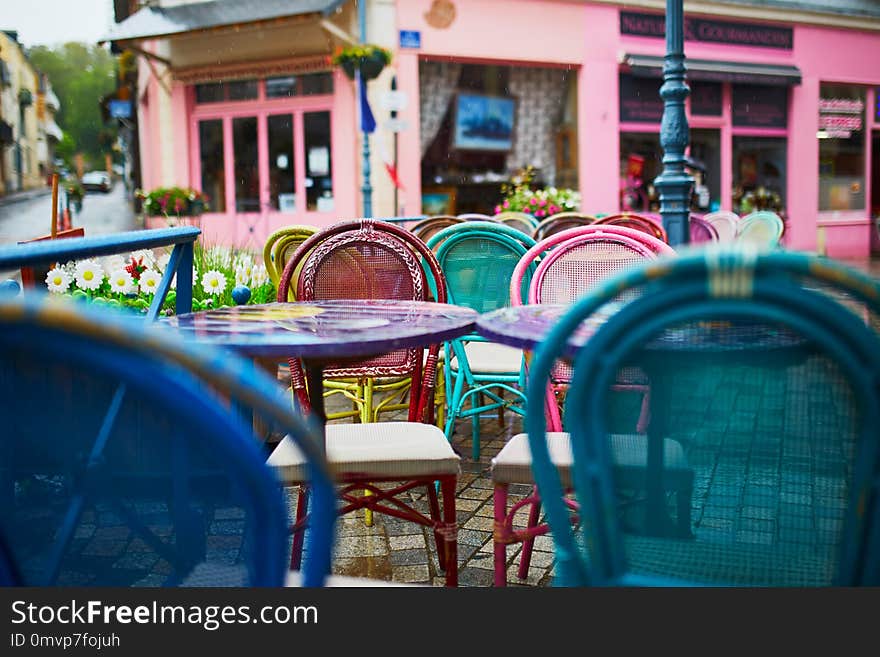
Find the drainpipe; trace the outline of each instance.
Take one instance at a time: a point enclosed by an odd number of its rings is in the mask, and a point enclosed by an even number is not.
[[[363,214],[364,217],[372,217],[372,202],[371,197],[372,193],[370,161],[370,154],[369,133],[362,131],[363,143],[362,160],[363,182],[362,186]],[[367,43],[366,8],[367,0],[358,0],[358,6],[360,30],[359,36],[361,44]],[[366,85],[367,81],[363,80],[358,67],[356,77],[357,77],[358,91],[360,93],[360,85]]]

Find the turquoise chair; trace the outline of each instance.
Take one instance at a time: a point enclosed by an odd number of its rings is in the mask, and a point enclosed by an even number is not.
[[[880,308],[880,286],[876,281],[832,261],[803,254],[775,252],[762,255],[728,246],[649,262],[612,277],[574,305],[544,339],[530,367],[529,407],[541,408],[547,378],[556,359],[565,353],[575,362],[565,412],[573,460],[571,479],[579,510],[573,522],[557,468],[550,460],[543,413],[529,413],[526,421],[533,468],[556,547],[556,586],[594,585],[875,586],[880,582],[880,387],[880,340],[875,329]],[[617,456],[614,436],[638,409],[619,404],[610,390],[622,366],[642,366],[651,380],[651,420],[639,454],[630,454],[625,464]],[[672,440],[682,445],[696,481],[691,501],[692,537],[686,538],[670,530],[674,508],[662,487],[669,468],[662,445]],[[608,301],[622,306],[599,326],[580,349],[568,346],[574,330]],[[642,496],[634,496],[621,475],[641,472]]]
[[[437,258],[447,282],[448,299],[450,303],[466,306],[483,313],[510,305],[510,278],[519,260],[535,243],[531,237],[514,228],[495,222],[470,221],[446,228],[432,237],[427,243],[429,248],[436,249]],[[493,343],[478,335],[473,334],[446,344],[444,373],[447,395],[447,415],[445,434],[451,441],[457,419],[470,418],[472,425],[472,458],[478,461],[480,454],[480,416],[495,411],[502,417],[505,409],[524,415],[524,372],[522,351]],[[523,280],[523,292],[527,292],[530,275]]]

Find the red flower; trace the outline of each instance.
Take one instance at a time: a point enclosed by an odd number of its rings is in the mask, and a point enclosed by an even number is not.
[[[134,280],[139,280],[140,274],[148,268],[143,265],[143,257],[137,260],[133,257],[131,257],[131,262],[124,268],[131,275]]]

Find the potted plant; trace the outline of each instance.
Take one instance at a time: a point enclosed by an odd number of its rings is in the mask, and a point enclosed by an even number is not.
[[[136,190],[136,196],[142,200],[142,207],[145,215],[152,216],[198,217],[207,209],[207,198],[198,190],[176,186],[174,187],[160,187],[147,192]]]
[[[341,66],[348,77],[354,79],[356,70],[360,70],[362,80],[370,80],[376,78],[391,61],[391,52],[379,46],[371,44],[362,44],[338,50],[332,59],[333,64]]]
[[[64,186],[69,204],[72,205],[76,212],[81,212],[83,199],[85,193],[84,188],[79,181],[73,179],[65,181]]]
[[[581,201],[580,194],[573,189],[551,187],[536,189],[531,188],[535,175],[535,168],[530,165],[514,174],[510,183],[503,184],[501,190],[503,197],[502,202],[494,207],[495,214],[505,211],[519,211],[528,213],[540,220],[561,212],[578,211]]]

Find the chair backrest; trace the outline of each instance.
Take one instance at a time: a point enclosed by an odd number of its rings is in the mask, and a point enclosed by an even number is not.
[[[282,228],[274,232],[268,237],[263,250],[264,263],[268,274],[273,283],[277,286],[282,272],[286,263],[301,243],[318,231],[318,227],[307,225],[290,225]]]
[[[463,213],[457,215],[458,218],[467,221],[494,221],[493,217],[489,215],[481,213]]]
[[[784,231],[784,223],[779,215],[771,211],[756,211],[745,216],[738,222],[738,229],[735,241],[747,243],[760,248],[775,248],[779,243]]]
[[[302,301],[344,299],[387,299],[447,302],[445,279],[434,254],[421,240],[405,229],[391,223],[366,218],[337,223],[317,233],[303,243],[288,262],[280,278],[278,301],[286,301],[282,291],[287,288],[295,271],[300,271],[297,283],[297,299]],[[433,375],[422,369],[424,350],[420,348],[398,350],[361,362],[325,366],[326,377],[354,377],[411,376],[422,379],[423,394],[433,393]],[[411,394],[410,399],[410,420],[425,410],[422,394]],[[428,362],[436,362],[439,352],[439,344],[428,347]],[[295,376],[294,387],[299,383]]]
[[[530,236],[532,236],[539,222],[534,216],[526,212],[512,211],[503,211],[494,215],[493,220],[500,222],[518,229]]]
[[[304,565],[304,585],[320,585],[329,571],[336,501],[333,485],[319,447],[320,431],[294,414],[277,383],[231,352],[184,342],[168,327],[153,325],[108,310],[43,296],[0,304],[0,409],[6,425],[0,435],[0,481],[4,501],[0,508],[0,530],[24,585],[158,586],[185,583],[192,577],[217,586],[283,586],[287,570],[288,511],[279,480],[265,464],[265,454],[251,418],[229,408],[249,408],[268,430],[289,434],[310,463],[310,488],[317,494],[307,537],[315,562]],[[51,412],[47,412],[47,395],[51,395]]]
[[[561,212],[542,219],[534,230],[533,237],[537,240],[541,240],[559,232],[570,228],[592,224],[597,220],[593,216],[576,212]]]
[[[724,243],[728,243],[735,240],[738,227],[739,215],[731,211],[726,211],[721,210],[708,213],[702,217],[715,228],[718,235],[718,241]]]
[[[595,224],[600,225],[615,225],[628,227],[645,232],[664,242],[668,242],[668,238],[665,230],[662,225],[662,221],[657,221],[654,217],[650,215],[626,212],[626,213],[613,214],[604,216],[596,220]]]
[[[510,282],[512,273],[520,259],[535,243],[531,237],[512,227],[504,224],[472,221],[449,227],[433,236],[427,243],[428,248],[434,250],[446,280],[448,299],[450,303],[467,306],[481,313],[505,307],[510,305]]]
[[[435,234],[449,226],[464,222],[466,220],[450,215],[435,215],[422,220],[411,226],[409,230],[417,237],[423,241],[426,242]]]
[[[549,459],[543,414],[530,412],[526,419],[533,470],[556,546],[558,585],[631,585],[688,583],[753,586],[877,585],[880,581],[880,446],[877,429],[880,424],[880,339],[874,329],[838,301],[842,294],[868,306],[874,315],[880,310],[880,284],[861,273],[810,255],[715,248],[649,263],[607,279],[569,309],[543,341],[531,364],[528,403],[532,409],[544,402],[544,383],[561,354],[574,354],[574,371],[565,409],[574,460],[571,478],[580,507],[578,529],[573,532],[560,475]],[[639,406],[612,387],[622,367],[640,367],[650,380],[650,421],[646,434],[625,433],[618,427],[629,426]],[[586,336],[579,327],[600,309],[619,302],[623,296],[631,297]]]
[[[564,242],[587,235],[602,236],[619,236],[636,243],[649,250],[655,255],[667,255],[676,253],[668,244],[644,232],[623,226],[605,225],[587,225],[567,229],[537,242],[521,259],[514,270],[511,280],[510,296],[512,305],[521,305],[526,302],[531,303],[536,302],[519,294],[523,286],[523,279],[530,267],[534,267],[552,250]]]
[[[709,242],[719,242],[719,237],[718,232],[712,224],[706,221],[703,217],[694,214],[690,214],[689,219],[690,244],[701,244]]]

